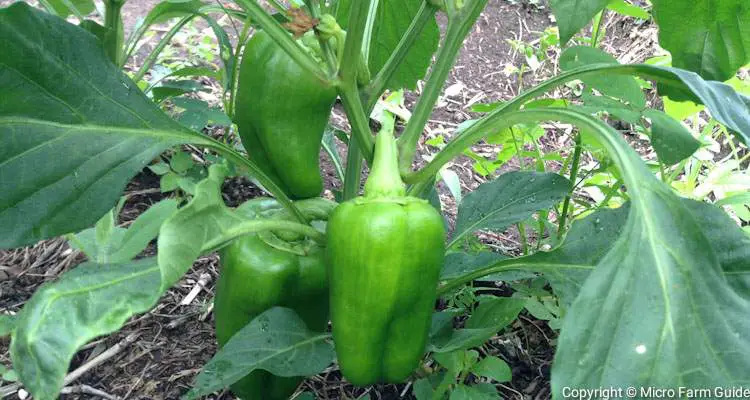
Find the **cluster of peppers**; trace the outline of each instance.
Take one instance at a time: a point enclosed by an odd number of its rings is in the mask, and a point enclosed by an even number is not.
[[[401,383],[417,368],[425,349],[439,271],[443,264],[445,231],[441,214],[424,200],[407,196],[398,171],[396,148],[392,130],[384,129],[377,136],[373,167],[366,183],[364,195],[338,205],[318,197],[323,188],[318,166],[322,136],[336,97],[336,88],[305,72],[263,31],[255,34],[247,45],[241,64],[236,121],[243,144],[251,158],[292,197],[303,215],[310,220],[326,220],[327,244],[325,248],[304,237],[277,232],[247,235],[236,240],[220,251],[222,270],[217,286],[214,311],[217,337],[220,347],[259,314],[274,306],[293,308],[311,330],[325,331],[330,316],[337,356],[342,373],[351,383],[361,386],[380,382]],[[302,378],[278,377],[257,369],[230,387],[233,393],[246,400],[284,400],[294,393]],[[277,201],[264,198],[249,200],[236,211],[247,218],[293,218]]]

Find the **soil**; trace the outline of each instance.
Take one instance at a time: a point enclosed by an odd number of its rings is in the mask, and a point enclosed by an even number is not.
[[[186,276],[162,297],[157,307],[143,315],[135,317],[116,333],[92,342],[76,355],[71,366],[72,370],[117,344],[125,344],[124,349],[74,382],[61,397],[65,399],[103,398],[104,394],[85,394],[93,388],[120,399],[177,399],[189,390],[192,381],[216,350],[211,311],[213,288],[218,276],[218,256],[212,255],[198,260]],[[506,65],[521,67],[525,58],[509,44],[508,40],[532,41],[553,24],[548,8],[500,0],[492,0],[467,40],[445,87],[451,89],[441,99],[433,114],[424,140],[442,134],[448,139],[459,124],[478,115],[469,110],[473,104],[511,99],[523,87],[527,87],[558,72],[559,47],[551,48],[539,69],[524,74],[523,82],[506,72]],[[482,347],[480,352],[502,357],[513,369],[513,381],[496,386],[505,399],[550,399],[550,367],[553,359],[556,334],[546,323],[525,315]],[[41,242],[34,246],[0,252],[0,313],[16,313],[39,286],[54,279],[85,260],[84,256],[70,248],[65,240],[59,238]],[[326,372],[305,381],[300,390],[314,393],[318,399],[390,399],[413,399],[410,385],[384,385],[358,389],[344,382],[336,367],[332,365]],[[637,25],[630,19],[611,15],[606,21],[607,35],[603,46],[626,62],[641,62],[655,48],[654,29],[650,24]],[[127,224],[150,206],[165,197],[159,190],[159,178],[145,169],[125,189],[130,196],[120,216],[120,224]],[[245,178],[232,178],[225,183],[223,190],[226,203],[235,206],[248,199],[262,195],[262,191]],[[464,194],[493,177],[476,174],[469,158],[458,158],[450,168],[458,174]],[[572,139],[570,127],[545,124],[548,133],[541,139],[545,150],[569,147]],[[160,0],[129,0],[122,11],[127,30]],[[510,231],[482,239],[516,254],[520,247],[517,231]],[[321,154],[328,197],[340,185],[327,154]],[[448,220],[455,220],[456,203],[442,183],[440,194]],[[202,277],[206,288],[188,305],[179,304]],[[7,339],[0,339],[0,364],[11,367]],[[492,155],[498,151],[497,146],[480,143],[473,148],[476,153]],[[418,162],[437,150],[421,141],[418,151]],[[488,288],[488,292],[510,295],[511,289],[499,283]],[[519,168],[519,160],[511,160],[493,175]],[[345,129],[348,124],[338,107],[333,123]],[[227,391],[206,397],[212,399],[234,399]],[[412,107],[420,91],[407,94],[407,107]],[[550,162],[547,169],[559,171],[560,165]],[[153,255],[156,249],[153,244],[145,253]]]

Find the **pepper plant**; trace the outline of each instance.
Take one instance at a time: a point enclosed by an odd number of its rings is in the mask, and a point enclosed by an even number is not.
[[[25,388],[37,399],[56,399],[74,354],[91,339],[117,331],[131,316],[148,311],[188,271],[199,256],[220,251],[222,270],[215,299],[215,321],[221,349],[196,379],[188,399],[228,387],[244,398],[282,399],[291,396],[301,378],[319,373],[337,359],[344,378],[357,385],[414,380],[413,394],[420,399],[443,399],[452,388],[464,398],[499,398],[489,381],[469,386],[468,374],[497,382],[512,378],[502,359],[480,356],[474,350],[513,321],[527,304],[524,299],[477,295],[469,317],[456,328],[453,309],[434,312],[434,299],[450,295],[474,281],[545,278],[559,300],[560,333],[552,373],[552,396],[562,399],[565,388],[640,387],[689,388],[726,387],[750,385],[750,344],[743,334],[750,329],[750,238],[717,206],[682,198],[660,180],[617,131],[598,118],[601,113],[650,121],[659,157],[677,163],[697,150],[677,121],[647,108],[637,77],[655,82],[660,95],[701,104],[742,143],[750,139],[750,100],[723,83],[750,61],[750,4],[743,0],[726,0],[688,8],[668,0],[652,0],[662,46],[671,52],[674,67],[621,64],[596,48],[569,47],[563,55],[565,71],[505,102],[486,106],[484,116],[463,125],[427,164],[415,169],[416,148],[458,53],[488,0],[309,0],[290,11],[274,0],[275,15],[254,0],[238,0],[231,16],[246,19],[238,46],[226,59],[226,80],[227,114],[233,118],[245,151],[176,123],[123,74],[102,41],[84,29],[20,2],[0,11],[0,183],[0,246],[10,248],[90,228],[117,203],[128,180],[166,150],[186,143],[220,155],[226,162],[209,166],[207,177],[195,186],[192,199],[175,211],[173,203],[159,213],[158,254],[132,259],[137,250],[129,245],[126,257],[95,257],[38,290],[14,319],[4,318],[2,331],[10,333],[12,364]],[[434,189],[441,170],[474,143],[515,126],[533,126],[544,121],[562,121],[579,129],[570,178],[553,172],[509,171],[462,197],[454,227],[446,235]],[[572,222],[568,211],[583,141],[608,163],[626,189],[628,202],[616,209],[600,208]],[[341,136],[347,148],[340,205],[318,198],[323,185],[316,172],[324,125],[338,96],[352,128]],[[512,258],[476,247],[477,231],[502,231],[537,214],[556,217],[556,224],[539,225],[541,234],[560,239],[553,248]],[[608,5],[609,1],[552,0],[563,45]],[[254,199],[233,210],[224,205],[220,189],[231,169],[250,177],[275,199]],[[410,117],[401,131],[383,93],[414,87],[419,79],[427,79]],[[590,94],[584,103],[536,101],[553,90],[578,79]],[[194,16],[204,5],[198,0],[157,5]],[[435,18],[439,12],[447,21],[442,39]],[[360,196],[364,165],[371,170]],[[143,228],[136,242],[145,247]],[[324,328],[330,316],[332,335]]]

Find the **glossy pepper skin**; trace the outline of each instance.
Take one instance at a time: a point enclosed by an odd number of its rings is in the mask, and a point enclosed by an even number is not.
[[[216,288],[214,308],[216,335],[220,346],[226,344],[233,335],[261,313],[274,306],[281,306],[294,309],[311,330],[324,331],[328,322],[328,285],[323,249],[312,243],[288,243],[270,234],[254,234],[241,237],[221,250],[221,274]],[[245,400],[286,400],[293,394],[303,377],[278,377],[261,370],[256,370],[231,386],[231,392]],[[254,199],[238,207],[238,212],[250,218],[273,218],[281,212],[279,204],[273,199]]]
[[[365,196],[342,203],[332,214],[327,226],[328,241],[326,250],[329,269],[332,329],[338,359],[342,373],[352,384],[362,386],[379,382],[395,383],[404,381],[418,366],[424,352],[436,296],[437,281],[444,261],[445,245],[445,233],[442,216],[427,201],[405,195],[403,184],[398,174],[395,145],[392,135],[383,129],[377,139],[373,169],[365,187]]]
[[[319,157],[322,137],[330,116],[337,93],[335,87],[324,82],[303,69],[289,56],[263,31],[258,31],[247,44],[241,62],[235,111],[235,119],[243,145],[252,160],[292,198],[301,199],[318,196],[322,190],[323,184],[319,169]]]

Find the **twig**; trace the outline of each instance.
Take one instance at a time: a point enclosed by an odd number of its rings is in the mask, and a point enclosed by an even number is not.
[[[187,305],[191,304],[194,299],[195,299],[202,289],[204,289],[207,284],[211,281],[211,275],[203,272],[200,276],[198,281],[189,293],[180,303],[180,305]]]
[[[78,393],[87,394],[100,397],[109,400],[119,400],[119,398],[97,389],[87,385],[79,385],[75,386],[66,387],[61,390],[61,393],[65,394],[69,394]]]
[[[139,334],[130,334],[124,339],[109,349],[73,371],[64,378],[63,385],[66,386],[73,382],[89,371],[120,352],[123,348],[132,343],[138,338]],[[18,391],[23,386],[19,383],[15,383],[0,388],[0,399]]]
[[[73,382],[90,370],[96,367],[117,354],[123,349],[136,340],[139,335],[136,333],[129,335],[124,339],[90,361],[80,366],[65,377],[63,384],[66,386]]]

